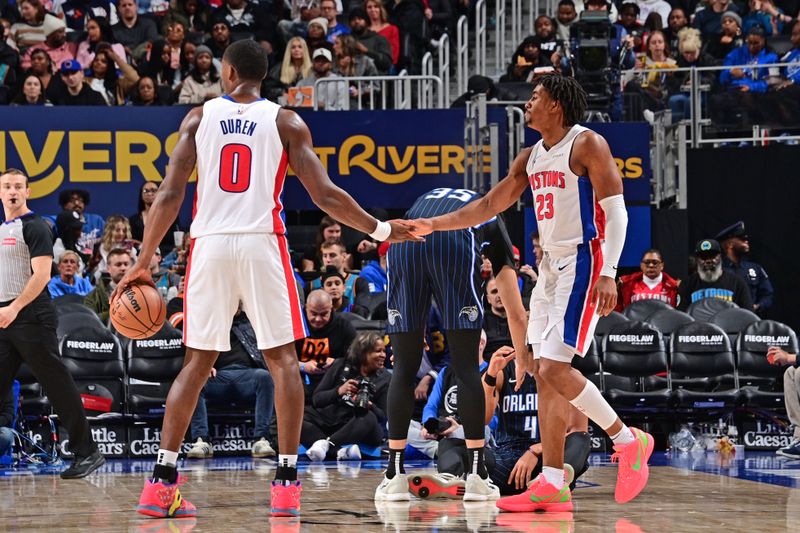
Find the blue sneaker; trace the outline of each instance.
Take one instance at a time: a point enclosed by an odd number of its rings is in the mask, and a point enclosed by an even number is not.
[[[800,459],[800,441],[794,441],[788,446],[780,449],[776,451],[776,454],[785,457],[792,459]]]

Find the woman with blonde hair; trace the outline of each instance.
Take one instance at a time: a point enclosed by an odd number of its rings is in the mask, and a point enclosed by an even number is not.
[[[400,33],[398,27],[388,22],[388,13],[384,5],[383,0],[366,0],[364,7],[369,18],[369,30],[373,31],[384,37],[390,44],[392,51],[392,64],[397,65],[399,60],[400,52]]]
[[[120,215],[110,215],[107,219],[105,223],[103,234],[100,240],[95,246],[93,255],[87,270],[94,273],[96,279],[99,279],[102,274],[107,272],[108,268],[107,259],[110,251],[119,248],[128,250],[134,263],[137,255],[132,238],[130,224],[126,216]]]
[[[703,51],[703,45],[700,30],[687,27],[678,32],[678,50],[677,67],[683,68],[715,66],[717,62],[713,57]],[[667,81],[667,85],[669,97],[668,106],[672,112],[672,119],[673,123],[691,118],[691,113],[690,93],[680,90],[690,83],[690,71],[680,71]],[[700,83],[711,85],[716,81],[717,71],[700,71]]]
[[[312,68],[312,64],[307,44],[303,38],[299,37],[294,37],[289,40],[281,63],[273,67],[270,72],[270,77],[278,81],[286,87],[293,87],[301,80],[306,77]]]

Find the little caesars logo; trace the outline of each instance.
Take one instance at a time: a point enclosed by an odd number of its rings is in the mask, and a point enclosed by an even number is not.
[[[71,340],[66,340],[66,348],[81,349],[96,352],[103,352],[108,353],[112,352],[114,346],[113,342],[78,341]]]
[[[723,344],[724,340],[724,335],[682,335],[677,338],[680,343],[690,343],[699,344],[705,346],[718,346]]]
[[[613,334],[609,336],[609,342],[622,343],[639,346],[644,345],[651,345],[654,343],[655,335],[651,334],[647,335],[631,334]]]

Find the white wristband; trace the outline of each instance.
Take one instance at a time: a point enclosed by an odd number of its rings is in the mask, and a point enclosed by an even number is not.
[[[391,225],[387,222],[382,221],[378,220],[376,229],[368,235],[372,238],[377,241],[382,242],[388,239],[390,235],[392,230]]]

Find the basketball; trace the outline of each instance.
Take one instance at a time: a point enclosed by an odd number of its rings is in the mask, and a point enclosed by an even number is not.
[[[166,306],[158,290],[152,286],[144,284],[134,284],[127,287],[121,296],[112,302],[110,312],[111,321],[115,329],[124,336],[133,339],[142,339],[149,338],[160,330],[165,322]]]

